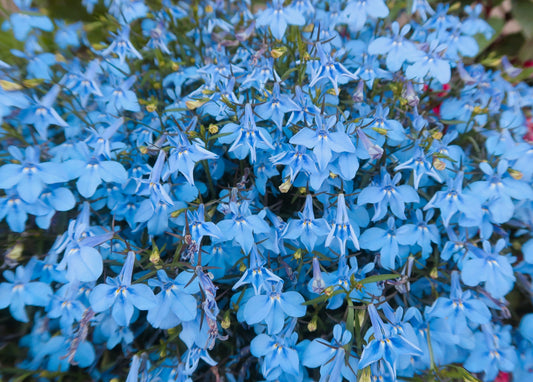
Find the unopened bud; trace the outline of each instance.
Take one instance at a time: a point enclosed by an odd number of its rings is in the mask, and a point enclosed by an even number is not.
[[[215,124],[210,124],[208,128],[209,133],[212,134],[217,134],[219,130],[218,126]]]
[[[441,171],[443,171],[445,168],[446,170],[446,164],[442,160],[437,157],[436,156],[433,160],[433,167],[438,170]]]
[[[278,187],[281,193],[287,193],[290,189],[292,185],[290,179],[288,179]]]
[[[157,110],[157,106],[155,104],[151,103],[146,106],[146,110],[151,113],[156,111]]]
[[[521,180],[523,177],[523,173],[517,170],[510,168],[509,167],[508,171],[511,177],[517,180]]]
[[[353,95],[352,94],[352,98],[355,103],[359,103],[364,101],[364,81],[361,80],[358,84],[356,89]]]
[[[310,322],[308,323],[307,328],[309,332],[313,332],[317,330],[317,316],[314,316]]]
[[[412,107],[416,107],[419,103],[419,99],[413,86],[411,82],[407,82],[405,87],[402,91],[402,97],[406,100],[408,105]]]
[[[228,310],[224,315],[223,319],[221,322],[221,327],[226,330],[230,327],[231,323],[231,321],[229,315],[230,312]]]

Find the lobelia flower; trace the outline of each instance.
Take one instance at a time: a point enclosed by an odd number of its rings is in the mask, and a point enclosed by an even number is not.
[[[246,322],[250,325],[257,324],[263,322],[267,325],[267,334],[277,334],[282,330],[287,316],[297,318],[305,315],[307,308],[304,304],[305,301],[301,294],[295,291],[282,292],[283,282],[267,282],[266,290],[266,294],[252,296],[244,306],[243,316]]]
[[[315,65],[311,67],[311,81],[308,86],[313,87],[320,81],[326,79],[330,81],[334,88],[335,94],[338,95],[339,91],[338,85],[339,81],[343,84],[350,80],[357,80],[358,70],[354,73],[352,73],[332,56],[324,51],[322,44],[317,44],[317,51],[320,61]]]
[[[272,0],[272,5],[262,11],[256,21],[256,25],[259,27],[264,26],[268,26],[273,36],[278,40],[282,40],[288,25],[294,25],[303,26],[305,23],[305,19],[301,12],[294,6],[284,7],[282,0]]]
[[[464,367],[471,372],[484,372],[484,376],[485,380],[494,380],[500,371],[513,372],[518,362],[516,350],[511,344],[510,326],[508,325],[501,327],[495,325],[494,329],[488,324],[483,324],[481,332],[475,332],[476,346],[464,363]]]
[[[354,227],[350,221],[345,201],[344,194],[338,194],[336,206],[337,207],[335,223],[333,224],[325,242],[326,247],[330,246],[334,238],[338,241],[341,253],[341,256],[344,256],[346,249],[346,243],[349,238],[351,240],[356,249],[359,249],[359,242],[355,232]]]
[[[352,334],[345,329],[344,323],[333,326],[333,339],[329,342],[322,339],[315,339],[307,346],[303,355],[302,364],[307,367],[313,368],[320,367],[320,382],[341,382],[345,378],[352,381],[354,377],[354,373],[358,368],[357,359],[351,354],[349,358],[349,364],[346,364],[346,352],[345,348],[350,342],[352,338]]]
[[[454,332],[458,333],[467,328],[467,320],[473,327],[481,324],[488,324],[491,319],[491,314],[488,308],[484,302],[478,299],[469,291],[463,292],[460,286],[459,272],[452,271],[450,298],[440,296],[426,312],[429,317],[436,317],[448,319]]]
[[[156,303],[148,312],[147,318],[151,325],[157,328],[168,329],[176,326],[181,322],[193,320],[196,318],[198,307],[196,299],[192,294],[198,293],[200,290],[197,280],[193,279],[193,273],[185,271],[178,274],[175,279],[169,278],[164,270],[158,270],[157,275],[158,279],[149,279],[148,284],[152,287],[158,287],[162,290],[155,296]]]
[[[315,218],[313,210],[313,205],[312,196],[308,193],[304,206],[303,212],[298,213],[300,219],[296,220],[290,220],[287,225],[282,236],[286,239],[292,239],[294,240],[299,239],[308,251],[312,252],[319,237],[326,236],[331,230],[326,220],[322,218],[316,219]]]
[[[394,218],[392,216],[387,219],[387,229],[376,227],[372,227],[365,230],[360,236],[359,241],[361,248],[368,249],[374,251],[379,251],[380,255],[380,265],[387,269],[396,269],[396,258],[398,258],[400,254],[400,245],[398,236],[400,233],[396,227]]]
[[[248,267],[240,279],[232,286],[233,291],[243,285],[251,284],[256,295],[259,295],[262,291],[267,292],[271,284],[281,283],[282,279],[264,266],[266,262],[262,258],[257,249],[256,245],[253,245],[249,256],[250,259]]]
[[[529,184],[523,181],[512,178],[507,172],[509,165],[506,160],[499,160],[496,173],[487,162],[483,162],[478,165],[486,176],[487,180],[479,181],[470,184],[469,186],[473,193],[481,198],[488,201],[488,208],[495,223],[501,224],[510,220],[514,214],[515,208],[512,199],[521,200],[533,200],[533,190]]]
[[[394,215],[401,219],[406,219],[405,212],[405,203],[419,203],[419,197],[417,193],[411,186],[405,185],[397,185],[401,179],[401,174],[397,173],[392,180],[389,173],[382,167],[381,174],[381,184],[378,186],[369,186],[363,189],[359,194],[357,204],[362,205],[370,203],[375,205],[375,212],[372,221],[376,221],[382,219],[385,215],[387,210],[388,205]]]
[[[372,327],[367,334],[373,333],[373,339],[369,341],[363,350],[359,364],[359,369],[363,369],[372,364],[381,360],[389,370],[392,376],[396,377],[396,359],[400,354],[411,355],[422,355],[422,351],[416,346],[399,333],[393,331],[390,325],[384,323],[375,308],[374,304],[370,304],[367,309],[372,325]]]
[[[231,122],[225,125],[220,131],[221,137],[217,139],[220,143],[227,144],[232,143],[228,151],[233,153],[239,159],[244,159],[250,153],[252,163],[256,163],[257,154],[256,149],[275,149],[272,145],[271,136],[264,128],[256,126],[251,104],[247,103],[243,114],[240,119],[242,123],[238,124]]]
[[[9,270],[2,272],[6,282],[0,283],[0,310],[9,306],[9,310],[13,318],[19,321],[28,322],[29,320],[25,310],[26,305],[40,306],[43,307],[48,304],[53,294],[51,287],[46,283],[38,281],[31,281],[32,277],[34,264],[31,263],[26,266],[19,265],[14,272]]]
[[[376,54],[386,55],[386,65],[389,70],[393,72],[400,70],[404,62],[409,61],[411,57],[417,53],[415,45],[405,37],[412,27],[408,24],[405,25],[400,29],[399,23],[395,21],[391,26],[393,37],[379,37],[371,41],[368,47],[368,53],[372,55],[378,55]]]
[[[134,313],[134,307],[141,310],[148,310],[154,307],[156,302],[153,292],[146,284],[131,284],[132,275],[135,258],[135,254],[130,251],[118,276],[114,278],[110,277],[106,277],[106,283],[97,285],[90,294],[89,300],[93,311],[97,313],[102,312],[112,307],[112,316],[116,323],[121,326],[128,326]]]
[[[114,38],[114,39],[110,46],[103,51],[102,54],[104,56],[108,56],[113,53],[119,57],[121,63],[125,62],[126,58],[135,58],[142,59],[142,55],[138,52],[130,41],[129,34],[130,36],[130,27],[127,25],[122,25],[121,30],[116,34],[112,32],[110,33]]]
[[[316,130],[305,127],[296,133],[289,141],[292,145],[301,145],[313,150],[320,170],[324,170],[330,162],[334,152],[340,153],[344,152],[355,153],[355,148],[350,138],[346,133],[339,129],[336,131],[330,131],[336,123],[336,119],[332,117],[327,119],[322,115],[315,118]]]
[[[296,111],[299,109],[298,105],[286,94],[280,94],[280,85],[277,81],[273,87],[272,94],[268,101],[257,106],[255,112],[263,119],[273,121],[278,129],[282,130],[284,126],[283,121],[285,114]]]
[[[48,162],[40,162],[40,150],[30,146],[25,149],[25,156],[18,147],[10,146],[8,150],[14,158],[21,162],[20,164],[9,163],[0,167],[0,188],[7,189],[15,187],[20,198],[24,201],[31,204],[37,201],[46,184],[64,183],[71,179],[62,170],[60,163]]]
[[[293,319],[292,323],[288,324],[283,331],[276,335],[268,335],[263,333],[256,336],[250,343],[250,351],[256,357],[264,357],[261,369],[264,377],[270,380],[276,379],[284,372],[290,375],[298,377],[300,373],[300,361],[298,352],[295,348],[298,337],[298,333],[294,332],[295,320]]]
[[[469,256],[465,261],[461,270],[461,278],[464,284],[470,286],[475,286],[484,283],[484,287],[494,298],[498,299],[503,297],[512,290],[516,279],[513,272],[510,259],[499,254],[501,250],[505,248],[506,244],[504,239],[500,239],[493,248],[489,241],[483,241],[483,250],[470,244],[468,246]]]
[[[182,133],[180,132],[175,135],[168,136],[168,140],[172,148],[169,153],[168,164],[168,171],[170,172],[165,174],[164,179],[166,180],[170,174],[179,171],[187,180],[190,184],[194,184],[193,172],[196,164],[199,161],[210,159],[217,159],[219,156],[205,149],[205,145],[201,140],[195,139],[192,144],[187,137]],[[186,131],[193,130],[197,122],[196,118],[193,118]]]
[[[266,211],[262,211],[257,215],[253,215],[250,210],[248,202],[243,201],[239,206],[233,202],[229,202],[229,219],[222,220],[217,225],[220,230],[226,239],[226,240],[230,240],[234,239],[241,247],[246,254],[249,253],[255,242],[254,239],[253,233],[270,233],[270,228],[268,225],[263,219],[266,214]]]
[[[373,18],[385,18],[389,13],[389,9],[383,0],[368,1],[366,0],[349,0],[347,3],[345,8],[342,13],[343,20],[355,31],[361,30],[365,24],[369,16]]]
[[[423,259],[427,259],[432,251],[431,243],[440,244],[440,237],[436,224],[427,224],[432,218],[434,214],[433,210],[428,212],[425,219],[421,210],[417,209],[415,213],[416,215],[416,219],[415,224],[406,224],[397,229],[398,237],[398,243],[405,245],[412,245],[416,244],[420,246],[422,250],[421,254]]]
[[[117,161],[109,160],[104,160],[101,155],[91,155],[86,145],[79,147],[85,160],[75,159],[70,160],[64,164],[68,172],[73,178],[78,178],[76,184],[78,190],[83,197],[88,198],[93,196],[97,188],[103,181],[108,182],[113,182],[121,184],[127,180],[127,173],[123,165]]]
[[[447,46],[443,44],[439,44],[439,40],[431,40],[429,47],[428,52],[419,51],[419,53],[411,58],[412,64],[407,67],[405,74],[407,79],[415,79],[416,81],[423,82],[426,77],[428,76],[437,80],[442,84],[447,84],[451,78],[451,70],[450,63],[441,57]]]
[[[481,204],[476,197],[467,193],[463,193],[462,187],[464,172],[459,172],[454,178],[450,177],[447,181],[448,190],[436,192],[429,202],[425,205],[424,210],[432,208],[439,208],[441,212],[441,216],[444,226],[448,227],[451,219],[457,212],[461,212],[470,220],[481,222],[482,216]]]
[[[414,155],[409,159],[396,167],[395,170],[396,171],[407,169],[411,169],[413,174],[414,180],[414,187],[417,191],[421,180],[424,175],[431,177],[438,182],[441,183],[442,181],[441,177],[433,166],[432,162],[427,160],[428,156],[419,145],[415,149]]]
[[[68,127],[67,123],[62,119],[53,107],[52,107],[61,89],[58,85],[54,85],[49,91],[48,93],[41,98],[34,97],[33,105],[21,111],[20,117],[23,122],[29,124],[33,124],[42,140],[46,140],[48,135],[47,129],[51,125],[57,125],[63,127]]]

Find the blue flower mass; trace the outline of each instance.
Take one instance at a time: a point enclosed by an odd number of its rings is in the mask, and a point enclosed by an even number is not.
[[[249,0],[72,0],[80,14],[66,19],[46,9],[43,1],[13,0],[18,9],[3,20],[0,43],[0,245],[2,252],[0,286],[0,379],[7,381],[330,381],[532,381],[533,375],[533,92],[531,76],[504,57],[487,63],[478,56],[495,35],[481,4],[452,5],[425,0],[275,0],[255,3]]]

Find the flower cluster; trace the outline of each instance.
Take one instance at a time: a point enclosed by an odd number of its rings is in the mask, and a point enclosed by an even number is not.
[[[385,0],[274,0],[260,7],[241,0],[150,1],[140,0],[82,0],[93,21],[70,23],[45,15],[28,0],[15,0],[20,10],[3,22],[4,33],[12,33],[14,47],[0,64],[0,231],[7,248],[0,297],[1,316],[22,335],[10,338],[22,348],[4,377],[15,378],[17,372],[47,381],[74,372],[95,380],[137,380],[188,381],[213,377],[217,380],[318,381],[394,380],[430,374],[444,378],[451,374],[492,381],[502,372],[512,373],[516,381],[533,380],[533,316],[508,307],[514,294],[533,302],[533,146],[531,141],[533,89],[507,60],[492,70],[474,62],[482,38],[489,39],[494,31],[481,17],[481,4],[451,11],[447,5],[430,6],[427,0],[396,2],[391,10]]]

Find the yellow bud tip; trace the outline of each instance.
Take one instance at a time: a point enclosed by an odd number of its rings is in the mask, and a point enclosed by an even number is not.
[[[214,124],[210,124],[208,128],[209,133],[212,134],[217,134],[219,130],[218,126]]]
[[[291,184],[290,179],[287,180],[279,186],[279,189],[281,193],[287,193],[290,189],[292,185],[292,182]]]
[[[157,107],[155,104],[149,104],[146,106],[146,110],[151,113],[156,111]]]

